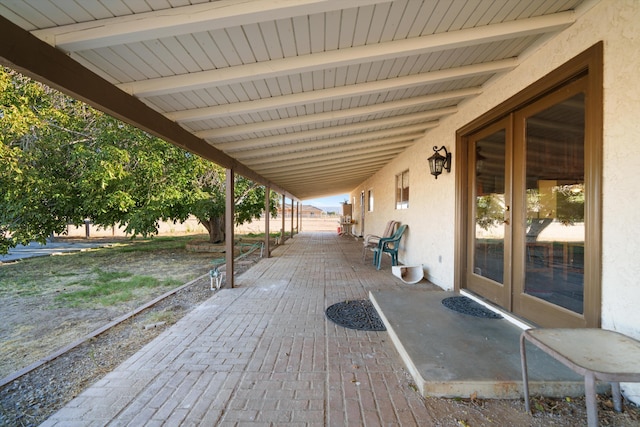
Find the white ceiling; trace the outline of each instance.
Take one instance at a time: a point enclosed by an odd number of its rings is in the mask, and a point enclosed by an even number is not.
[[[518,66],[521,55],[548,36],[573,24],[581,0],[252,0],[222,1],[171,0],[0,0],[0,15],[49,44],[198,137],[301,200],[351,191],[449,115],[455,114],[459,103],[482,92],[485,82]]]

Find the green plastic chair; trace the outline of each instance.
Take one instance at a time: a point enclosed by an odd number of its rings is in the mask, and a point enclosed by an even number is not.
[[[380,238],[387,238],[392,237],[396,229],[400,222],[393,220],[389,220],[386,226],[383,234],[379,236],[379,235],[370,234],[366,235],[363,241],[363,261],[367,260],[366,259],[366,255],[367,251],[373,251],[378,246]]]
[[[373,262],[378,271],[381,267],[381,261],[383,253],[388,253],[391,257],[392,261],[392,265],[395,266],[398,264],[398,257],[397,255],[400,241],[408,225],[404,224],[399,227],[394,234],[394,235],[388,238],[381,238],[377,246],[374,250],[374,257]]]

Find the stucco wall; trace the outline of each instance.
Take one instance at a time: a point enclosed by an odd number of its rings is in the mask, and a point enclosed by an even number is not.
[[[427,278],[447,291],[453,289],[454,263],[455,161],[451,173],[442,175],[436,180],[428,174],[427,158],[433,153],[431,146],[443,145],[455,153],[455,131],[488,110],[504,101],[599,41],[604,41],[604,130],[603,164],[602,328],[620,331],[640,340],[640,210],[640,202],[636,190],[640,177],[640,84],[637,79],[640,67],[640,3],[636,0],[604,0],[600,2],[589,1],[578,13],[578,21],[568,29],[529,52],[516,70],[487,84],[482,95],[461,105],[458,113],[441,121],[441,126],[428,132],[425,137],[353,192],[358,195],[363,190],[373,189],[375,197],[375,210],[366,216],[366,232],[382,232],[386,220],[393,218],[410,225],[400,256],[403,264],[423,264]],[[402,211],[394,210],[394,175],[406,169],[410,169],[410,209]],[[624,393],[636,402],[640,401],[640,386],[623,385]]]

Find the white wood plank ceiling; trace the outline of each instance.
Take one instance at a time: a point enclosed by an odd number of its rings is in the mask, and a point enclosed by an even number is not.
[[[433,128],[442,117],[456,113],[458,103],[481,93],[485,82],[518,66],[520,56],[542,39],[573,24],[581,0],[225,0],[211,2],[190,0],[0,0],[0,15],[63,52],[120,89],[132,95],[174,122],[302,200],[350,191]]]

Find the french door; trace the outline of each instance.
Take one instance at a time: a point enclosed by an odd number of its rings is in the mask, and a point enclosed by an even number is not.
[[[511,266],[512,254],[511,194],[512,172],[512,118],[509,116],[469,137],[468,156],[470,160],[468,177],[469,201],[470,210],[467,222],[468,247],[467,288],[481,295],[509,311],[511,310],[512,279]]]
[[[465,287],[509,311],[542,326],[565,327],[597,326],[599,319],[598,294],[600,289],[599,278],[592,274],[585,274],[586,260],[599,260],[598,231],[588,207],[597,204],[599,197],[594,189],[592,149],[588,143],[587,106],[588,78],[583,76],[512,112],[501,119],[467,136],[467,198]]]

